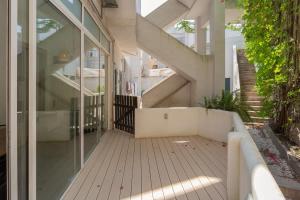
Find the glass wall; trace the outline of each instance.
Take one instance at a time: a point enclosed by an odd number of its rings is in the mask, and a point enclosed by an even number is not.
[[[108,57],[101,49],[100,54],[100,84],[101,82],[102,90],[100,91],[101,101],[101,108],[102,106],[101,113],[101,126],[102,130],[104,130],[108,127],[106,127],[107,122],[106,119],[107,107],[105,106],[106,104],[106,89],[105,91],[106,85],[105,87],[107,79],[106,78],[106,71],[108,64]]]
[[[100,81],[100,76],[101,72],[100,65],[100,49],[92,42],[86,37],[84,41],[85,62],[83,71],[84,83],[84,155],[85,161],[94,149],[99,140],[101,132],[101,125],[100,121],[101,115],[101,99],[99,94],[104,90],[104,85]]]
[[[6,100],[7,96],[7,78],[6,78],[8,58],[8,30],[8,0],[0,1],[0,24],[1,28],[0,37],[0,199],[7,199],[7,177],[8,179],[7,172],[7,161],[8,156],[7,151],[7,136],[6,138],[7,130],[6,110],[7,104]]]
[[[17,132],[18,136],[18,191],[18,199],[23,200],[28,199],[28,179],[27,175],[28,167],[28,91],[28,84],[29,54],[28,56],[29,38],[28,34],[29,32],[29,25],[28,0],[18,0],[18,17],[17,34],[18,38],[17,49],[17,109],[17,124],[18,128]]]
[[[82,9],[80,0],[58,0],[60,1],[73,13],[75,17],[81,21],[81,15]]]
[[[84,12],[84,26],[93,34],[96,39],[100,41],[100,30],[97,24],[96,23],[87,11],[86,9]]]
[[[54,200],[59,199],[81,167],[80,144],[80,69],[81,37],[80,30],[76,27],[57,9],[46,0],[39,0],[37,11],[37,82],[36,86],[37,92],[37,170],[37,200]]]

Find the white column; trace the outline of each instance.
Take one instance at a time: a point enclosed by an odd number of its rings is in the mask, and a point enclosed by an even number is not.
[[[201,19],[201,17],[197,17],[195,21],[196,25],[196,40],[195,45],[196,43],[196,49],[199,54],[206,54],[206,43],[207,39],[206,32],[207,28],[203,25],[203,23]]]
[[[211,1],[210,24],[210,40],[211,52],[214,57],[213,81],[213,94],[216,95],[220,95],[222,90],[225,89],[225,5],[224,1],[218,0],[213,0]]]

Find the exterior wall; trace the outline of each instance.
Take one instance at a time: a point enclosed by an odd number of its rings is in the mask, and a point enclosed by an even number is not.
[[[244,38],[243,36],[240,32],[236,31],[226,30],[225,33],[225,78],[230,78],[230,87],[232,91],[233,87],[233,77],[235,76],[234,71],[234,62],[233,57],[234,59],[233,50],[233,46],[236,46],[238,49],[246,47],[245,46],[244,42]]]
[[[193,135],[197,135],[218,141],[223,142],[227,142],[227,133],[231,131],[232,127],[232,115],[230,112],[226,112],[218,110],[208,110],[204,108],[198,107],[192,107],[188,108],[184,107],[177,108],[152,108],[136,109],[136,131],[135,136],[136,138],[155,137],[183,136]]]
[[[165,108],[168,107],[187,107],[191,106],[191,84],[189,83],[170,96],[158,105],[157,107]]]

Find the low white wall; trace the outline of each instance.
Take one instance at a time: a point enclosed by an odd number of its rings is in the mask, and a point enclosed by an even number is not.
[[[238,114],[219,110],[208,110],[204,108],[195,107],[193,108],[154,108],[136,109],[136,131],[135,138],[160,137],[178,136],[199,135],[214,140],[224,142],[228,142],[227,179],[227,185],[228,199],[233,200],[242,200],[246,199],[261,200],[283,200],[285,199],[280,189],[264,161],[251,137]]]
[[[150,108],[136,109],[136,120],[135,125],[136,127],[135,138],[160,137],[198,135],[214,140],[223,142],[227,142],[227,133],[232,130],[232,113],[218,110],[208,110],[204,108],[196,107],[180,107],[176,108]]]
[[[235,200],[241,199],[246,199],[250,196],[255,200],[283,200],[285,199],[280,189],[268,168],[265,163],[256,145],[248,132],[239,116],[235,113],[233,113],[233,122],[234,132],[229,133],[228,142],[228,164],[227,181],[228,199]]]

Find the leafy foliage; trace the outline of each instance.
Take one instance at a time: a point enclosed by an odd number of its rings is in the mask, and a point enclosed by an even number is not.
[[[178,30],[182,30],[186,32],[187,33],[194,33],[195,31],[195,26],[191,21],[185,20],[184,20],[180,21],[180,22],[176,24],[176,29]]]
[[[247,111],[252,109],[243,101],[242,100],[239,94],[235,94],[228,91],[224,91],[223,89],[221,97],[217,96],[209,99],[210,98],[205,97],[204,100],[205,105],[204,103],[205,108],[210,109],[218,109],[223,110],[236,112],[239,114],[243,121],[249,121],[251,120],[250,116]]]
[[[286,131],[291,123],[295,123],[299,115],[299,110],[296,106],[300,99],[300,64],[299,26],[300,0],[244,0],[244,5],[245,13],[243,17],[244,23],[243,31],[246,41],[246,52],[249,60],[257,66],[257,88],[260,95],[264,97],[263,106],[261,113],[265,116],[273,118],[276,125],[281,130]]]

